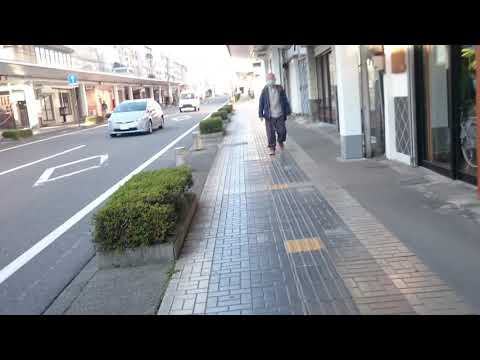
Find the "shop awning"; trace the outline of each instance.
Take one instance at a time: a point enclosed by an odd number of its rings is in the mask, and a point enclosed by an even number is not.
[[[167,81],[158,80],[150,78],[143,78],[125,75],[100,72],[94,72],[71,69],[52,67],[41,65],[10,61],[4,61],[0,60],[0,75],[3,80],[6,75],[7,79],[14,78],[22,78],[26,80],[30,79],[66,81],[69,74],[76,74],[79,82],[93,82],[115,84],[151,86],[167,86]],[[170,85],[177,86],[182,84],[176,82],[170,82]]]

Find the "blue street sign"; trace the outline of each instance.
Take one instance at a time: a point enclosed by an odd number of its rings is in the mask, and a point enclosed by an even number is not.
[[[67,78],[68,80],[69,85],[73,86],[76,85],[77,85],[77,76],[74,74],[69,74]]]

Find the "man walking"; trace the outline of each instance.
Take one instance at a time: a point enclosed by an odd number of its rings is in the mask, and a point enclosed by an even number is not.
[[[268,146],[270,150],[269,155],[275,155],[277,139],[280,149],[283,151],[287,133],[286,124],[287,116],[291,114],[291,109],[285,91],[281,85],[275,85],[275,76],[272,72],[267,75],[267,84],[262,91],[259,101],[259,117],[265,119],[266,130],[268,142]]]

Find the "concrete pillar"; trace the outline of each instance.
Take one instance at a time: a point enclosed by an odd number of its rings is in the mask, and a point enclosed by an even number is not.
[[[320,102],[318,92],[317,71],[315,55],[313,46],[307,46],[306,50],[307,54],[307,71],[308,89],[309,105],[310,115],[313,121],[317,121],[319,119],[320,107]]]
[[[84,84],[79,84],[80,102],[81,112],[81,117],[88,116],[88,102],[86,93],[86,89]]]
[[[129,100],[133,100],[133,89],[130,85],[128,88],[128,96]]]
[[[119,105],[121,101],[119,95],[119,91],[118,86],[115,85],[113,88],[114,96],[115,106],[118,106]]]
[[[188,150],[184,147],[176,147],[178,148],[175,148],[176,167],[187,164],[188,159],[187,158],[188,154]]]
[[[277,84],[284,85],[283,82],[282,68],[281,63],[282,65],[282,59],[280,49],[276,48],[274,48],[270,51],[272,51],[272,59],[271,57],[272,63],[272,67],[271,72],[273,72],[274,73],[276,78]]]
[[[360,86],[359,65],[360,52],[359,45],[335,45],[335,60],[337,72],[338,100],[339,122],[341,142],[341,156],[343,160],[363,158],[363,145]]]
[[[36,100],[34,91],[33,84],[29,84],[31,85],[26,85],[23,87],[27,109],[29,121],[29,124],[30,128],[38,128],[39,126],[39,121],[38,114],[39,110],[38,101]]]
[[[154,99],[154,87],[152,86],[149,87],[150,97],[152,99]]]

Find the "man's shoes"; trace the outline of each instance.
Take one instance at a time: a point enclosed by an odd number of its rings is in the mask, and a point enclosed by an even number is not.
[[[275,151],[274,148],[270,148],[269,154],[270,156],[274,156],[275,155]]]
[[[279,146],[282,151],[284,150],[284,144],[283,143],[279,143]]]

